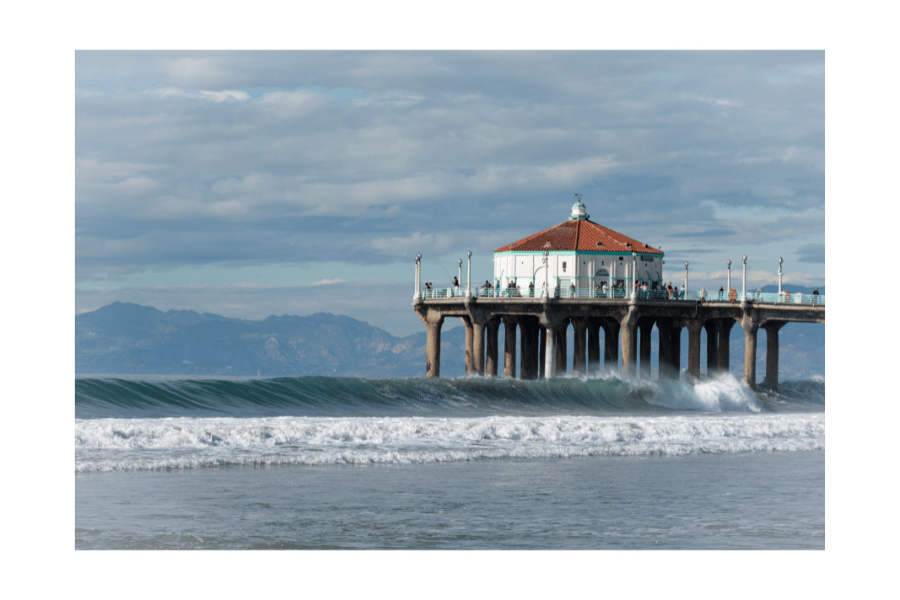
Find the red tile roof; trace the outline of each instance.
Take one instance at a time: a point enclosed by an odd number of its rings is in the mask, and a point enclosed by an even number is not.
[[[522,252],[563,251],[591,251],[634,252],[645,254],[663,255],[662,251],[586,219],[568,220],[542,231],[497,249],[495,253],[514,251]]]

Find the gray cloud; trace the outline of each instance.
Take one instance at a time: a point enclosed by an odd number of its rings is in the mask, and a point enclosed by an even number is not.
[[[825,263],[825,244],[803,244],[798,250],[798,254],[797,261],[803,263]]]
[[[824,237],[824,52],[76,52],[75,177],[76,279],[83,280],[189,265],[232,266],[310,261],[337,255],[358,264],[386,264],[417,251],[433,256],[472,249],[488,260],[492,249],[564,220],[574,192],[581,192],[593,220],[671,252],[701,251],[696,242],[730,248],[775,240],[806,258],[811,235]],[[739,214],[743,208],[775,210],[771,218]],[[735,217],[717,217],[709,203],[735,212]],[[328,92],[338,88],[353,91],[341,97]]]

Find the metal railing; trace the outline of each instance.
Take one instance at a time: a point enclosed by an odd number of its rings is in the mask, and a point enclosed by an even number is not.
[[[651,300],[668,301],[673,300],[741,303],[744,295],[739,291],[726,292],[690,291],[685,294],[675,290],[637,290],[637,300]],[[805,294],[747,292],[746,299],[751,302],[771,304],[825,305],[825,295]],[[624,299],[630,297],[630,291],[620,288],[596,290],[564,288],[555,288],[550,290],[553,298],[597,298]],[[520,289],[516,287],[498,288],[472,288],[472,296],[479,298],[542,298],[541,290]],[[438,299],[461,298],[465,296],[465,287],[452,287],[436,289],[426,289],[421,292],[424,299]]]
[[[786,304],[825,305],[825,296],[817,294],[792,294],[789,292],[773,293],[747,292],[747,300],[759,303]],[[737,296],[738,303],[743,295],[738,291]]]

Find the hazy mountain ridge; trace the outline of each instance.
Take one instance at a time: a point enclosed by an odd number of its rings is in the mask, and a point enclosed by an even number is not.
[[[273,316],[257,321],[228,318],[213,314],[171,310],[166,312],[135,304],[117,302],[75,317],[75,374],[102,374],[280,376],[324,375],[368,377],[424,377],[426,332],[398,339],[380,328],[347,316],[319,313],[307,316]],[[780,369],[782,378],[804,378],[824,373],[824,326],[788,323],[780,333]],[[441,375],[447,377],[464,376],[465,329],[450,319],[444,323],[441,338]],[[740,371],[743,359],[743,332],[737,324],[731,331],[731,371]],[[757,370],[760,381],[765,373],[765,341],[761,330],[758,342]],[[498,340],[500,371],[503,367],[503,327]],[[681,367],[687,368],[687,341],[683,338]],[[705,370],[705,335],[701,350],[701,371]],[[653,339],[653,368],[658,362],[657,342]],[[570,368],[573,346],[570,327],[568,348]]]
[[[319,313],[308,316],[271,316],[259,321],[242,320],[191,311],[162,311],[141,305],[116,302],[92,312],[77,315],[75,319],[75,369],[77,374],[270,375],[322,375],[403,377],[424,375],[425,332],[404,338],[397,338],[378,328],[346,316]],[[449,328],[442,337],[448,345],[464,338],[464,331],[456,332]],[[448,357],[448,367],[459,361]]]

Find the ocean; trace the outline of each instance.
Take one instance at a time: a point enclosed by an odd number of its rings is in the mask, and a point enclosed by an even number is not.
[[[626,381],[610,372],[600,377],[522,381],[500,378],[417,379],[295,378],[78,377],[75,381],[75,549],[187,549],[628,550],[825,549],[825,379],[782,382],[779,392],[752,391],[729,374],[694,384],[675,381]]]

